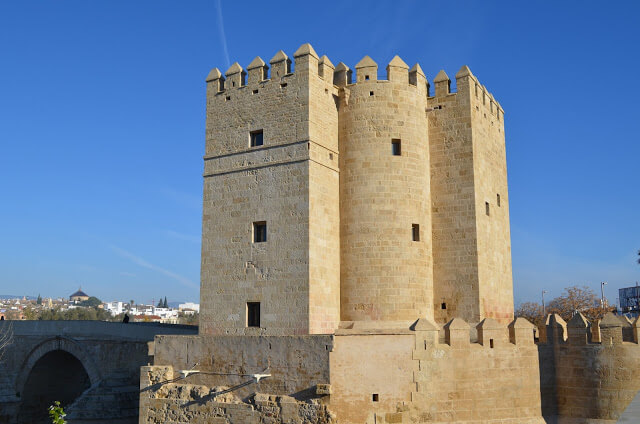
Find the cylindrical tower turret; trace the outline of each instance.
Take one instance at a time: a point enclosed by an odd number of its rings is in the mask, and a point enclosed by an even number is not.
[[[408,321],[423,317],[433,318],[433,281],[431,229],[429,148],[426,109],[428,91],[426,79],[418,65],[411,69],[397,56],[387,67],[388,81],[377,81],[377,65],[367,56],[356,66],[357,82],[349,85],[350,71],[342,64],[336,68],[335,82],[343,87],[339,115],[341,256],[341,317],[342,321],[363,320]]]

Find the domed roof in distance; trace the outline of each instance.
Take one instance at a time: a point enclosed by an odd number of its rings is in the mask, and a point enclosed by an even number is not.
[[[79,290],[72,294],[70,297],[89,297],[88,295],[81,290],[81,288],[79,288]]]

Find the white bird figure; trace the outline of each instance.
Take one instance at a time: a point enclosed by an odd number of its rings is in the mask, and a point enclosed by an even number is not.
[[[266,378],[271,376],[271,374],[252,374],[251,377],[254,378],[256,383],[260,381],[261,379]]]
[[[199,370],[195,370],[191,369],[189,370],[181,370],[179,371],[183,379],[188,377],[188,376],[192,374],[196,374],[200,372]]]

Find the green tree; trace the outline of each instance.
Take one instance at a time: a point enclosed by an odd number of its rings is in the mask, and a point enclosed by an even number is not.
[[[26,307],[23,311],[24,318],[27,320],[34,320],[38,319],[38,315],[36,311],[32,308],[30,307]]]
[[[96,307],[102,304],[103,302],[95,296],[91,296],[86,300],[79,303],[78,305],[84,307]]]

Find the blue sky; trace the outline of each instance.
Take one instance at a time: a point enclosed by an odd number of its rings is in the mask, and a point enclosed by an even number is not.
[[[599,281],[608,281],[607,296],[614,302],[618,288],[640,280],[640,267],[634,261],[640,245],[640,189],[638,185],[640,86],[633,75],[640,66],[640,2],[440,2],[421,1],[256,2],[206,1],[173,2],[157,1],[30,1],[0,2],[0,294],[67,296],[81,284],[84,290],[105,300],[117,299],[147,302],[165,295],[171,301],[199,300],[202,166],[204,148],[205,76],[214,65],[224,71],[234,60],[245,66],[257,55],[268,61],[280,48],[291,56],[301,43],[310,42],[319,54],[352,67],[366,54],[378,62],[381,71],[396,53],[411,65],[418,61],[431,81],[441,68],[451,76],[465,63],[505,108],[515,301],[538,300],[543,288],[553,297],[568,285],[585,284],[599,291]]]

